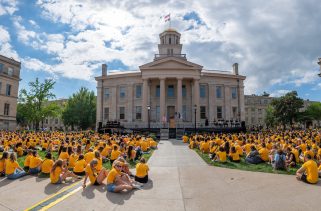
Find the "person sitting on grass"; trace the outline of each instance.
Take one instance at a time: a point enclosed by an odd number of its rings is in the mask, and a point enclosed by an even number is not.
[[[50,172],[54,164],[54,162],[52,158],[52,154],[49,152],[47,152],[47,153],[44,160],[43,161],[41,167],[41,171],[39,175],[39,177],[48,177],[49,179],[50,175]]]
[[[4,177],[5,175],[5,163],[8,158],[9,158],[9,154],[6,150],[5,153],[4,151],[0,160],[0,177]]]
[[[114,144],[113,149],[111,153],[110,160],[110,164],[113,165],[113,162],[121,155],[121,151],[118,150],[118,146],[116,144],[115,146]]]
[[[32,153],[32,157],[30,158],[29,173],[30,174],[38,174],[40,171],[41,166],[42,162],[42,160],[43,159],[39,158],[37,150],[33,150]]]
[[[303,164],[301,168],[297,170],[296,174],[296,178],[299,180],[300,180],[309,184],[316,184],[318,181],[318,169],[317,164],[312,158],[310,154],[306,154],[305,159],[306,162]]]
[[[286,158],[285,154],[284,154],[282,149],[278,149],[276,155],[275,153],[274,163],[272,165],[273,169],[276,170],[287,170],[286,165]]]
[[[52,184],[60,184],[64,181],[65,181],[67,177],[72,177],[74,182],[75,179],[81,179],[81,177],[79,177],[70,171],[69,171],[67,167],[62,159],[58,159],[54,164],[50,172],[50,180]]]
[[[216,155],[216,151],[217,152],[219,147],[217,143],[216,142],[212,142],[210,148],[210,152],[209,156],[212,161],[215,157]]]
[[[253,146],[252,144],[250,153],[246,156],[245,160],[247,163],[254,164],[258,164],[264,162],[261,158],[260,154],[259,153],[254,145]]]
[[[275,143],[272,147],[272,148],[269,153],[269,162],[272,166],[275,161],[274,159],[277,152],[277,147]]]
[[[122,171],[122,167],[121,162],[117,161],[116,160],[113,164],[112,170],[109,171],[107,178],[107,191],[116,193],[120,192],[124,190],[129,191],[133,189],[134,188],[139,188],[141,187],[133,182],[128,176],[121,172]]]
[[[297,163],[296,165],[296,160],[295,156],[290,147],[287,148],[286,162],[286,166],[289,167],[296,167]]]
[[[235,147],[233,146],[232,146],[228,157],[231,162],[234,162],[239,163],[240,161],[240,156],[238,152],[237,152]]]
[[[227,159],[227,154],[223,146],[220,146],[219,149],[219,151],[217,152],[213,161],[217,161],[223,163],[225,163]]]
[[[10,159],[6,159],[5,164],[5,173],[8,179],[16,179],[24,176],[28,174],[20,167],[20,166],[17,161],[17,159],[15,153],[10,153],[9,158]]]
[[[32,154],[32,150],[30,149],[27,150],[27,155],[24,161],[24,168],[23,168],[25,172],[28,172],[29,170],[30,160],[33,155]]]
[[[262,146],[262,147],[259,151],[259,153],[261,158],[264,162],[268,162],[269,160],[269,151],[266,147],[266,145],[263,141]]]
[[[75,167],[73,169],[74,174],[75,174],[79,176],[83,176],[85,175],[85,171],[87,164],[85,160],[84,159],[84,155],[80,154],[78,159],[75,164]]]
[[[84,178],[83,188],[86,188],[87,177],[88,179],[88,176],[91,184],[92,185],[98,186],[101,185],[108,175],[108,171],[104,168],[98,171],[97,166],[98,168],[98,161],[97,159],[93,159],[89,164],[87,164],[85,172],[86,172],[85,179]]]
[[[207,153],[205,154],[209,153],[210,149],[210,145],[209,144],[208,139],[205,139],[205,141],[201,143],[200,149],[202,153]]]
[[[141,158],[139,163],[136,164],[136,170],[135,181],[141,183],[147,183],[148,181],[148,174],[149,168],[147,164],[146,165],[146,161],[145,158]]]

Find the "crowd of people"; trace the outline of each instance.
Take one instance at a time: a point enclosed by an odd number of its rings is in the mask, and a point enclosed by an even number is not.
[[[158,144],[153,138],[136,135],[130,135],[126,136],[118,135],[101,134],[88,132],[73,133],[53,132],[12,132],[0,131],[0,176],[13,180],[28,175],[33,175],[41,177],[49,177],[52,184],[59,184],[69,180],[74,181],[83,179],[83,188],[86,188],[88,178],[91,185],[99,185],[106,184],[108,192],[120,192],[124,190],[128,191],[137,188],[141,188],[143,184],[148,182],[148,174],[149,168],[143,155],[150,153],[150,149],[156,149]],[[136,163],[136,173],[134,176],[130,170],[130,163]],[[45,157],[40,156],[41,152]],[[18,164],[24,162],[21,166]]]
[[[255,165],[255,164],[266,163],[272,166],[274,170],[282,170],[286,171],[292,168],[296,168],[296,178],[310,184],[314,184],[318,182],[318,179],[321,175],[321,144],[320,140],[321,136],[321,130],[290,130],[288,131],[265,131],[249,133],[229,134],[205,134],[199,135],[183,136],[183,142],[188,144],[191,149],[197,148],[203,153],[208,155],[212,162],[219,162],[223,163],[230,162],[234,162],[239,163],[244,162]]]

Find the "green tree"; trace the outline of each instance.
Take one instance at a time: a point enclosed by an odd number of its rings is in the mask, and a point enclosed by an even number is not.
[[[287,125],[293,125],[293,122],[297,121],[300,115],[300,109],[303,108],[303,101],[302,99],[298,97],[298,95],[296,91],[292,91],[281,97],[272,100],[271,104],[273,107],[274,111],[274,115],[279,123],[283,125],[284,127]]]
[[[319,102],[313,102],[315,103],[311,103],[307,108],[305,112],[308,117],[309,117],[313,120],[319,121],[318,122],[318,126],[320,126],[320,124],[319,124],[321,120],[321,103]]]
[[[62,114],[62,118],[65,125],[70,126],[71,126],[73,130],[75,126],[79,127],[84,130],[85,129],[91,128],[95,127],[96,119],[96,97],[93,91],[89,91],[87,88],[81,87],[79,91],[75,93],[69,98],[65,108]]]
[[[29,91],[23,89],[20,91],[18,108],[17,109],[17,116],[19,117],[19,121],[22,120],[26,123],[32,123],[38,131],[39,128],[39,123],[49,116],[57,116],[59,112],[59,109],[57,105],[48,103],[48,100],[55,98],[55,96],[52,92],[55,83],[52,79],[46,80],[42,84],[37,77],[34,82],[28,82],[29,87]]]
[[[265,120],[264,118],[265,123],[268,128],[273,128],[277,123],[277,119],[275,115],[275,111],[273,107],[274,106],[269,105],[268,106],[265,111],[266,111],[265,114]]]

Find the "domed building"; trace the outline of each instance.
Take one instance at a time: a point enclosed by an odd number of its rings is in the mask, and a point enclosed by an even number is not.
[[[116,121],[126,128],[159,128],[163,127],[176,128],[194,128],[196,119],[197,127],[213,127],[218,121],[239,122],[244,121],[244,87],[243,83],[246,77],[238,74],[238,63],[232,64],[232,71],[205,70],[202,65],[188,61],[186,54],[182,54],[181,34],[173,29],[167,29],[159,35],[160,41],[158,45],[159,54],[155,54],[153,61],[149,63],[141,65],[138,71],[120,71],[116,73],[107,73],[107,67],[104,63],[102,66],[102,75],[95,78],[97,82],[97,127],[104,125],[109,121]]]

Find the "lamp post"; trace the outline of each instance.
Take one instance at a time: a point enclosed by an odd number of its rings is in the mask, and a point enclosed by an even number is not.
[[[320,65],[320,74],[319,72],[318,76],[321,77],[321,58],[318,58],[319,62],[318,60],[318,64]]]
[[[150,112],[151,106],[149,105],[147,105],[148,113],[148,130],[150,130]]]
[[[194,108],[194,131],[196,135],[196,114],[197,110],[197,106],[195,103]]]

